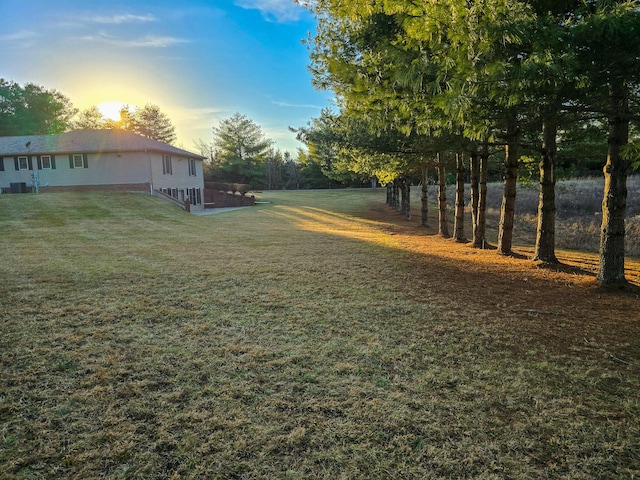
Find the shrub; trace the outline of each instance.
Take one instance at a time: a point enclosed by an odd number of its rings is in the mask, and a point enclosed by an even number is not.
[[[234,183],[212,182],[205,182],[205,189],[210,190],[233,193],[233,194],[238,193],[244,195],[251,190],[251,186],[247,184]]]

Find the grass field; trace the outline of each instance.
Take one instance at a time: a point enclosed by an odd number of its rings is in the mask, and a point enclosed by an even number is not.
[[[261,199],[272,203],[205,217],[190,215],[161,200],[138,194],[86,194],[8,195],[0,197],[0,373],[0,479],[60,478],[383,479],[479,478],[484,479],[630,479],[640,477],[640,306],[638,291],[603,292],[593,284],[593,255],[561,251],[564,267],[552,272],[528,261],[477,250],[439,238],[387,208],[381,191],[265,192]],[[635,279],[640,265],[629,261],[630,278]]]

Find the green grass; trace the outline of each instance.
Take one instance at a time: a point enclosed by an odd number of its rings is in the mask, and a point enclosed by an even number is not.
[[[496,319],[497,311],[472,302],[463,306],[438,288],[417,288],[417,276],[438,276],[438,271],[415,271],[414,259],[388,231],[394,226],[360,216],[372,209],[384,209],[384,191],[265,192],[269,204],[206,217],[192,216],[159,199],[133,194],[8,195],[0,197],[0,319],[0,478],[168,478],[317,479],[514,478],[631,479],[640,475],[640,417],[638,356],[617,363],[578,343],[561,352],[519,337],[515,323],[529,321],[527,314]],[[629,338],[624,352],[640,353],[638,338]]]

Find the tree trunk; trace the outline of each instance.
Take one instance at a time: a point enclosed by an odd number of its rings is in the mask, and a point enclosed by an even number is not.
[[[439,192],[438,202],[439,214],[439,221],[438,230],[440,235],[449,239],[450,236],[447,222],[446,187],[446,172],[444,162],[440,160],[438,162],[438,170]]]
[[[401,188],[401,199],[402,197],[401,206],[401,212],[404,213],[407,220],[411,220],[410,194],[410,183],[407,179],[403,179],[400,186]]]
[[[405,205],[406,209],[405,212],[405,216],[406,220],[410,220],[412,219],[411,210],[411,182],[407,180],[405,180],[406,204],[405,202]]]
[[[397,209],[398,207],[398,180],[394,180],[392,184],[391,203],[391,207]]]
[[[611,109],[614,113],[609,117],[609,132],[607,161],[604,169],[605,185],[602,206],[602,221],[600,242],[599,265],[597,280],[600,285],[627,284],[624,271],[625,257],[624,247],[625,241],[625,224],[627,189],[626,183],[629,168],[629,164],[622,156],[622,148],[628,143],[629,135],[628,102],[628,89],[621,80],[611,84],[610,103]]]
[[[470,195],[472,226],[472,237],[473,243],[475,246],[475,236],[477,228],[478,218],[479,187],[479,157],[477,151],[473,150],[470,155]]]
[[[558,263],[555,253],[555,218],[556,214],[555,193],[555,164],[557,125],[554,115],[546,115],[543,121],[543,140],[541,156],[539,164],[540,175],[538,217],[534,260],[551,263]]]
[[[421,201],[421,226],[428,227],[428,170],[425,164],[422,169],[422,176]]]
[[[464,158],[462,154],[458,153],[456,155],[456,195],[455,210],[454,233],[454,238],[456,242],[462,243],[467,241],[464,230],[464,210],[465,206],[464,199],[464,192],[465,184],[464,177],[465,173]]]
[[[485,143],[481,154],[480,154],[479,177],[478,208],[476,224],[474,228],[473,239],[473,247],[478,248],[485,248],[486,244],[485,236],[486,218],[487,190],[488,164],[488,159],[489,155],[487,142]]]
[[[386,201],[387,205],[391,206],[392,202],[392,185],[391,183],[387,183],[386,188]]]
[[[498,237],[498,253],[505,255],[511,254],[514,222],[517,180],[518,163],[517,140],[517,125],[515,119],[508,121],[507,130],[507,139],[505,169],[504,186]]]

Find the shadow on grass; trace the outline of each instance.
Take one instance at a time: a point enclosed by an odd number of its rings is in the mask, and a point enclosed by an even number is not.
[[[640,306],[637,302],[638,285],[628,289],[601,289],[595,282],[598,257],[580,252],[558,251],[562,263],[550,264],[532,261],[532,248],[516,246],[512,255],[499,255],[495,252],[476,248],[439,237],[433,229],[426,230],[406,225],[391,212],[382,212],[364,219],[321,209],[301,207],[286,207],[270,213],[292,221],[297,228],[318,234],[341,237],[377,246],[388,252],[395,251],[399,256],[395,257],[399,268],[407,274],[400,277],[411,280],[410,297],[448,309],[457,304],[465,316],[480,318],[508,336],[520,339],[519,348],[527,349],[529,344],[539,342],[551,351],[567,353],[586,336],[596,338],[607,344],[615,345],[637,332],[640,325],[632,319],[637,317]],[[638,266],[634,263],[629,279],[634,283]],[[530,318],[530,312],[536,312],[536,318]]]
[[[541,261],[533,262],[537,268],[559,273],[565,273],[573,275],[577,275],[595,277],[594,273],[581,267],[567,264],[560,262],[554,263]]]

